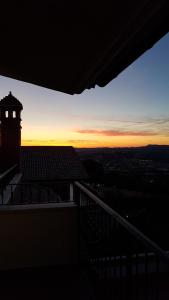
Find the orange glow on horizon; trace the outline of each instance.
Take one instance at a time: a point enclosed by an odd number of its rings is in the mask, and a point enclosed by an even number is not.
[[[83,148],[116,147],[134,147],[145,146],[149,144],[168,145],[169,145],[169,141],[168,137],[164,136],[152,136],[148,137],[148,136],[143,137],[137,136],[130,136],[120,137],[122,136],[114,137],[96,137],[92,139],[90,136],[86,137],[85,135],[85,139],[81,139],[78,134],[78,138],[74,139],[49,139],[51,140],[45,139],[23,139],[21,143],[22,146],[71,146],[79,148]]]

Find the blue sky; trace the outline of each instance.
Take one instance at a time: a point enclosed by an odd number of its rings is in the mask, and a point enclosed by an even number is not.
[[[77,147],[128,146],[134,146],[150,144],[169,144],[169,86],[168,82],[169,78],[169,33],[152,48],[144,54],[125,70],[115,79],[104,88],[97,87],[94,89],[84,91],[81,95],[69,95],[0,76],[0,98],[3,98],[10,91],[22,102],[24,109],[22,116],[22,144],[27,145],[72,145]]]

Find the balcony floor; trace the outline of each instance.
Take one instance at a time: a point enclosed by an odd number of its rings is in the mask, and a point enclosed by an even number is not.
[[[90,292],[91,294],[91,289],[88,285],[86,277],[80,269],[73,267],[69,267],[64,266],[60,267],[53,267],[39,268],[19,270],[6,271],[0,272],[1,284],[1,300],[16,299],[23,299],[21,300],[34,299],[38,300],[41,299],[74,299],[72,300],[81,299],[91,299]]]

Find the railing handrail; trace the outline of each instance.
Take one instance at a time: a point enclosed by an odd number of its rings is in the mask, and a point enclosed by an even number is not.
[[[12,171],[17,167],[17,164],[16,164],[10,168],[6,171],[1,174],[0,175],[0,181],[3,179]]]
[[[26,185],[31,186],[36,186],[42,183],[71,183],[69,184],[73,183],[73,180],[69,180],[65,179],[67,180],[63,179],[64,180],[60,179],[58,180],[50,180],[52,181],[48,180],[38,181],[32,182],[34,181],[26,182],[26,181],[22,183],[9,183],[5,186],[28,186]],[[0,184],[1,186],[1,181]],[[44,187],[46,187],[45,185]]]
[[[95,202],[101,207],[110,215],[114,217],[118,223],[119,223],[137,239],[139,240],[146,246],[156,254],[165,260],[169,263],[169,256],[167,252],[165,251],[153,241],[149,238],[133,225],[126,220],[118,213],[101,200],[99,197],[94,194],[83,185],[80,183],[76,181],[75,184],[75,185],[81,190]]]

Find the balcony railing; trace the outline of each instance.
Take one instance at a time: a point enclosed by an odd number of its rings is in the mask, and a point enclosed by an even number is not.
[[[17,164],[13,165],[13,166],[2,173],[0,173],[0,183],[1,185],[5,185],[9,183],[10,181],[14,176],[17,172],[18,165]]]
[[[55,182],[19,184],[0,185],[1,204],[4,204],[4,189],[9,189],[10,197],[8,204],[26,204],[60,202],[72,201],[76,203],[79,209],[78,219],[79,221],[79,253],[81,268],[87,272],[91,286],[92,295],[93,299],[105,299],[140,300],[144,299],[151,300],[157,299],[162,300],[169,299],[169,260],[168,249],[163,249],[155,243],[124,218],[106,204],[83,184],[76,182],[59,182]]]
[[[30,183],[2,184],[0,182],[0,205],[10,204],[13,205],[35,204],[52,203],[56,203],[71,202],[73,201],[72,192],[72,183],[69,181],[50,182],[44,181],[46,182],[39,182],[35,183],[35,182]]]
[[[90,277],[90,281],[93,285],[94,298],[99,299],[153,299],[169,299],[169,259],[168,252],[163,250],[155,243],[122,217],[115,211],[103,202],[100,198],[95,195],[87,188],[78,182],[74,183],[74,200],[78,203],[80,216],[79,220],[80,230],[80,243],[81,265],[87,269]]]

